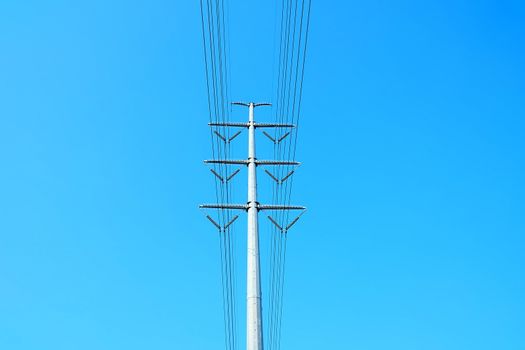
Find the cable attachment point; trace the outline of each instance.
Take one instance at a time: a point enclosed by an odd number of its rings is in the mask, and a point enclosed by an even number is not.
[[[290,136],[290,132],[287,132],[283,135],[277,139],[276,139],[270,135],[270,134],[265,131],[261,132],[268,138],[272,141],[272,143],[276,144],[280,144],[289,134]]]
[[[221,226],[221,225],[214,220],[210,215],[206,215],[206,218],[217,228],[219,232],[226,232],[227,229],[237,220],[239,216],[237,215],[232,218],[227,224],[222,227]]]
[[[242,131],[242,130],[237,131],[234,135],[228,138],[219,133],[218,131],[214,130],[214,134],[221,139],[224,143],[228,144],[232,142]]]
[[[269,171],[266,168],[265,171],[276,183],[280,185],[284,183],[288,178],[294,174],[295,170],[290,171],[288,174],[281,179],[279,179]]]
[[[277,221],[270,216],[268,216],[268,219],[278,228],[281,233],[286,234],[289,230],[299,219],[306,211],[305,209],[301,214],[300,214],[285,227],[281,226]]]
[[[211,172],[224,184],[224,183],[228,183],[235,175],[239,173],[241,169],[238,169],[236,170],[228,176],[227,177],[226,179],[215,171],[214,169],[210,169]]]

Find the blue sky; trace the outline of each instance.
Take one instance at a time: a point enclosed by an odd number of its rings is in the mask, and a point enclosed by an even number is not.
[[[437,350],[525,349],[525,297],[525,204],[525,67],[525,6],[519,1],[314,1],[297,158],[303,162],[294,181],[294,200],[310,209],[289,235],[282,349]],[[40,349],[223,349],[223,331],[217,234],[196,207],[214,199],[211,175],[200,161],[211,156],[198,1],[8,1],[0,3],[0,348],[13,350]],[[232,95],[235,99],[267,101],[272,99],[275,2],[230,0]],[[244,221],[238,222],[237,258],[244,262]],[[240,303],[243,299],[243,265],[238,264]],[[270,120],[272,112],[261,110],[258,120]],[[241,179],[234,193],[244,199]],[[244,110],[234,110],[235,119],[246,118]],[[235,152],[244,153],[244,139],[240,139]]]

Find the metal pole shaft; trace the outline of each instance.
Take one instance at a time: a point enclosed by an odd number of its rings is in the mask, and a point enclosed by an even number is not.
[[[249,109],[248,162],[248,221],[247,254],[247,350],[263,350],[262,330],[260,272],[258,225],[257,192],[255,153],[255,137],[254,114],[254,103],[249,103]]]

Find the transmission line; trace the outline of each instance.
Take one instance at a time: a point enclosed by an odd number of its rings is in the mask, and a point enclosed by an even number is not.
[[[276,109],[276,121],[283,121],[297,125],[285,141],[274,145],[274,155],[276,159],[295,159],[302,92],[310,18],[311,0],[302,0],[300,4],[297,0],[283,0],[281,5],[279,59],[279,69],[277,75],[277,97],[278,105]],[[270,249],[270,285],[268,333],[268,341],[269,349],[279,349],[280,347],[286,254],[286,233],[282,233],[274,227]],[[274,184],[273,197],[280,203],[285,205],[290,203],[294,176],[284,183]],[[277,214],[277,220],[280,226],[284,227],[289,219],[289,212]],[[278,179],[291,171],[290,167],[275,168]],[[277,132],[273,139],[278,139]]]
[[[227,14],[223,0],[200,0],[201,20],[208,105],[213,160],[209,161],[215,178],[215,198],[218,204],[200,206],[204,208],[216,209],[217,222],[208,215],[208,219],[219,229],[219,240],[225,340],[226,349],[236,349],[235,263],[233,223],[238,216],[233,217],[232,210],[244,208],[248,211],[249,221],[256,223],[248,228],[249,246],[257,236],[257,210],[271,210],[273,227],[270,234],[269,281],[266,345],[269,349],[280,349],[287,242],[287,231],[299,217],[290,222],[289,210],[304,209],[290,204],[295,168],[298,164],[295,160],[298,129],[301,110],[305,61],[310,19],[311,0],[282,0],[280,7],[279,43],[277,77],[275,101],[275,131],[272,137],[266,134],[274,143],[273,151],[275,160],[265,164],[255,159],[254,152],[255,127],[264,127],[253,121],[253,109],[264,104],[237,103],[250,108],[249,124],[229,123],[230,111],[229,107],[231,82],[229,62],[230,50],[227,38]],[[255,194],[249,191],[249,205],[232,205],[233,191],[230,180],[238,171],[230,172],[230,164],[242,164],[249,165],[248,185],[255,185]],[[267,172],[275,181],[272,190],[272,205],[259,205],[256,201],[256,180],[255,165],[274,165],[272,174]],[[249,125],[250,152],[254,155],[246,161],[229,160],[231,154],[230,142],[239,132],[231,136],[229,128]],[[262,327],[257,324],[261,321],[260,302],[248,305],[248,319],[254,322],[248,326],[248,346],[262,350]],[[249,271],[248,298],[260,298],[260,287],[254,274]],[[254,256],[249,247],[249,262],[255,263],[260,258]],[[289,132],[281,129],[292,126]]]
[[[226,122],[228,118],[228,110],[226,106],[229,99],[229,65],[227,51],[226,26],[224,4],[223,0],[200,0],[200,7],[203,45],[206,76],[206,84],[208,99],[208,110],[210,123]],[[217,226],[222,228],[219,233],[219,242],[221,266],[221,278],[225,335],[225,344],[227,349],[235,349],[236,345],[235,288],[233,226],[226,224],[232,220],[231,209],[217,209]],[[216,200],[222,202],[229,201],[232,195],[232,189],[228,182],[223,180],[229,178],[227,167],[223,164],[212,164],[212,170],[215,175]],[[230,154],[230,146],[226,140],[230,137],[228,129],[223,127],[214,133],[210,128],[211,136],[212,155],[220,159],[227,159]]]

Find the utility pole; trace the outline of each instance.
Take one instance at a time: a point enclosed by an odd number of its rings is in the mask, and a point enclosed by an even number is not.
[[[247,349],[252,350],[263,350],[262,329],[262,316],[260,278],[260,265],[259,246],[258,223],[257,196],[257,189],[255,143],[254,108],[254,103],[249,103],[248,151],[248,214],[248,225],[247,230],[248,234],[247,245]]]
[[[279,204],[263,205],[257,201],[257,167],[269,165],[299,165],[300,163],[294,161],[260,160],[256,159],[256,128],[294,128],[295,126],[291,124],[263,123],[256,123],[254,119],[254,108],[262,106],[271,106],[267,103],[253,103],[235,102],[232,104],[248,107],[249,111],[248,123],[208,123],[212,127],[232,127],[248,129],[248,158],[244,160],[216,159],[203,161],[208,164],[247,165],[248,171],[247,204],[241,204],[221,203],[200,205],[199,207],[205,209],[214,209],[227,210],[232,209],[245,210],[247,214],[247,297],[246,333],[247,350],[263,350],[263,339],[260,270],[258,215],[260,210],[307,210],[302,206],[280,205]],[[285,227],[281,226],[269,216],[270,221],[277,226],[281,233],[285,234],[292,225],[297,221],[298,217]],[[208,215],[207,218],[222,232],[236,220],[237,216],[223,227]],[[266,172],[279,184],[286,180],[289,176],[279,181],[272,173]],[[215,134],[225,142],[229,142],[233,137],[228,140],[215,130]],[[225,180],[220,175],[212,171],[216,175],[223,181]],[[286,137],[287,133],[279,141]]]

